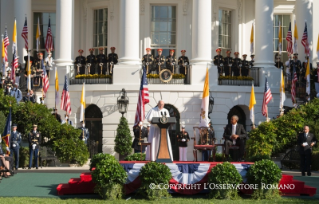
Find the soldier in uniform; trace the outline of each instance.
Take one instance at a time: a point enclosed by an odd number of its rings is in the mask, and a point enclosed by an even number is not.
[[[111,53],[108,54],[108,59],[107,59],[109,64],[110,70],[110,74],[112,75],[114,67],[114,65],[118,63],[118,56],[115,52],[115,49],[117,48],[114,47],[109,48],[111,49]]]
[[[43,53],[39,52],[38,54],[38,58],[35,61],[35,65],[34,63],[36,73],[34,79],[34,85],[37,85],[39,88],[42,87],[42,77],[43,69],[45,69],[45,65],[43,59]]]
[[[34,155],[36,169],[38,169],[38,160],[39,150],[41,142],[41,138],[40,134],[37,130],[37,126],[35,123],[33,126],[33,130],[29,132],[28,136],[29,144],[29,157],[30,155],[29,162],[29,168],[27,169],[31,169],[33,157],[33,153]]]
[[[190,139],[189,134],[186,130],[185,132],[185,125],[182,125],[182,129],[180,133],[177,134],[177,136],[179,144],[179,161],[187,161],[187,143],[188,143]]]
[[[147,73],[148,75],[153,69],[153,63],[154,59],[152,53],[151,55],[151,50],[150,48],[146,48],[146,54],[143,56],[142,61],[143,65],[145,65]]]
[[[213,61],[214,65],[216,65],[218,69],[218,72],[220,76],[223,74],[223,70],[222,69],[224,61],[223,56],[219,53],[221,53],[221,49],[219,48],[217,49],[216,50],[217,55],[215,56],[214,57]]]
[[[52,66],[54,65],[52,54],[50,49],[49,48],[47,55],[47,56],[44,61],[45,61],[47,75],[50,79],[50,70],[52,70]]]
[[[245,59],[247,58],[247,54],[245,54],[243,55],[242,66],[242,76],[248,76],[249,74],[249,62]]]
[[[223,59],[224,64],[224,68],[225,76],[230,76],[232,75],[232,71],[231,69],[233,61],[233,58],[230,56],[231,52],[230,50],[227,50],[226,53],[227,56]]]
[[[162,54],[162,50],[163,51],[160,47],[159,49],[157,49],[158,54],[155,59],[156,68],[156,72],[160,73],[159,72],[162,70],[160,69],[165,69],[165,58]]]
[[[10,155],[13,159],[13,155],[14,153],[15,165],[15,169],[18,170],[19,164],[19,151],[21,139],[21,132],[20,134],[17,130],[17,126],[18,125],[14,124],[12,126],[12,131],[10,137]]]
[[[240,58],[237,56],[239,56],[239,52],[234,52],[235,57],[232,64],[232,69],[234,76],[240,76],[241,68],[242,65],[240,64],[242,63]]]
[[[251,57],[251,61],[249,63],[251,69],[254,65],[254,59],[255,55],[253,54],[249,57]]]
[[[86,60],[84,56],[82,56],[82,55],[84,51],[81,49],[78,50],[79,56],[77,56],[74,63],[75,67],[77,67],[77,74],[85,74],[85,68]]]
[[[187,67],[189,64],[189,60],[187,56],[185,56],[186,50],[181,50],[182,57],[181,55],[178,59],[179,70],[180,74],[184,74],[185,76],[185,80],[187,77],[186,78],[187,74]]]
[[[96,58],[96,56],[92,53],[94,52],[94,48],[91,48],[89,49],[90,55],[87,56],[86,60],[88,68],[88,73],[91,74],[95,74]]]
[[[147,128],[143,127],[143,123],[141,122],[140,121],[139,125],[134,126],[133,128],[134,136],[134,140],[132,144],[132,148],[134,149],[134,153],[140,153],[141,151],[141,144],[144,140],[144,138],[148,138],[148,132],[149,132]],[[143,145],[142,148],[142,153],[145,153],[146,146]],[[140,140],[141,138],[141,142]]]
[[[176,66],[176,57],[174,55],[175,50],[171,49],[170,51],[169,49],[169,54],[166,58],[166,68],[170,70],[173,74],[175,72]]]
[[[103,50],[104,50],[103,48],[99,48],[99,53],[96,57],[96,61],[98,64],[98,73],[96,74],[104,74],[106,73],[107,63],[107,59],[105,54],[103,54]]]
[[[275,59],[275,67],[280,68],[278,69],[283,69],[283,67],[284,67],[282,62],[281,61],[281,55],[277,53],[276,52]]]
[[[83,125],[77,129],[80,129],[81,130],[81,134],[79,138],[80,138],[86,145],[89,138],[89,132],[87,128],[86,129],[84,121],[81,121],[81,125]]]

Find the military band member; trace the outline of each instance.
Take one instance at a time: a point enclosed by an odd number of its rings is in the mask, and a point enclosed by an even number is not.
[[[86,61],[88,69],[88,73],[91,74],[95,74],[96,60],[96,56],[94,54],[94,48],[91,48],[89,49],[90,55],[87,56]]]
[[[177,134],[177,136],[179,144],[179,161],[187,161],[187,144],[190,140],[189,134],[186,130],[185,132],[185,125],[182,125],[182,129],[180,133]]]
[[[111,53],[108,54],[108,59],[107,59],[109,64],[110,72],[111,76],[112,75],[114,67],[114,65],[118,63],[118,56],[115,52],[115,49],[117,48],[114,47],[109,48],[111,49]]]
[[[149,132],[147,128],[145,127],[143,127],[143,123],[141,121],[139,124],[133,127],[134,136],[134,140],[132,144],[132,148],[134,149],[134,153],[140,153],[141,151],[141,143],[145,142],[144,141],[144,138],[148,138],[148,132]],[[146,146],[144,145],[142,145],[142,153],[145,153]]]
[[[242,70],[241,68],[242,72],[242,76],[248,76],[249,72],[249,63],[246,58],[247,58],[247,54],[245,54],[243,55],[242,66]]]
[[[239,52],[234,52],[235,57],[233,61],[232,67],[233,75],[236,76],[240,76],[241,72],[241,65],[242,67],[241,63],[242,63],[240,58],[237,56],[239,56]]]
[[[223,56],[219,53],[221,53],[221,48],[220,48],[216,49],[216,51],[217,55],[215,56],[214,57],[213,61],[214,65],[216,65],[217,66],[219,75],[222,75],[223,71],[222,69],[224,62]]]
[[[305,76],[307,68],[307,64],[309,59],[309,56],[305,56],[305,60],[302,64],[302,69],[300,71],[301,82],[305,84],[306,84],[306,78]],[[312,63],[309,62],[310,73],[312,73]]]
[[[165,58],[162,54],[163,49],[159,48],[160,49],[157,49],[158,54],[155,59],[156,68],[156,72],[158,72],[158,73],[162,70],[160,69],[165,69]]]
[[[153,64],[154,58],[152,54],[151,55],[151,50],[150,48],[146,48],[146,54],[143,56],[142,60],[143,66],[144,64],[147,72],[147,74],[151,72],[152,70],[153,72]]]
[[[81,49],[79,50],[78,51],[79,55],[80,56],[76,57],[74,64],[75,64],[75,67],[77,67],[77,74],[85,74],[85,68],[86,60],[84,56],[82,56],[82,55],[84,51]]]
[[[176,66],[176,57],[174,55],[175,50],[171,49],[170,51],[169,49],[169,54],[166,58],[166,68],[170,70],[173,74],[175,72]]]
[[[254,64],[254,59],[255,55],[252,54],[250,57],[251,57],[251,61],[249,62],[250,68],[253,68]]]
[[[181,50],[182,57],[181,55],[178,59],[179,70],[180,74],[184,74],[185,76],[185,80],[187,77],[186,78],[187,72],[187,67],[189,64],[189,59],[186,55],[185,57],[186,50]]]
[[[99,48],[99,53],[96,57],[96,61],[98,65],[98,73],[96,74],[106,74],[107,64],[107,58],[105,54],[103,54],[104,48]]]
[[[231,50],[227,50],[226,53],[227,56],[225,57],[223,61],[224,61],[224,68],[225,76],[230,76],[232,75],[232,71],[231,69],[233,61],[233,58],[231,56]]]
[[[77,128],[81,130],[81,134],[79,138],[81,140],[82,140],[86,145],[89,138],[89,132],[87,128],[86,129],[84,121],[81,121],[81,127]]]
[[[29,144],[29,168],[27,169],[31,169],[32,164],[33,156],[34,155],[36,169],[38,169],[38,160],[39,150],[41,142],[41,138],[40,134],[37,130],[37,126],[35,123],[33,126],[33,130],[29,132],[28,136]]]
[[[28,66],[28,55],[26,55],[25,57],[24,55],[25,66],[25,70],[27,70]],[[32,67],[34,63],[32,62],[35,62],[35,58],[32,56],[30,56],[30,63]]]
[[[19,151],[21,140],[21,132],[20,134],[17,130],[17,126],[18,125],[14,124],[12,126],[12,131],[10,137],[10,155],[12,158],[14,154],[15,164],[15,169],[18,170],[19,164]]]
[[[283,69],[284,67],[282,62],[281,61],[281,55],[277,53],[276,52],[275,59],[275,67],[280,68],[278,69]]]

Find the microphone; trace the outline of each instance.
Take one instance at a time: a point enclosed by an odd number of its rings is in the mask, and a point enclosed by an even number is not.
[[[161,112],[161,116],[163,116],[163,112]]]
[[[164,112],[164,113],[166,117],[166,112]]]

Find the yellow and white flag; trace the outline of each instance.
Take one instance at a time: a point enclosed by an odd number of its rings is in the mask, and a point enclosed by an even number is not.
[[[283,73],[283,70],[281,70],[281,76],[280,91],[280,109],[283,109],[285,98],[286,100],[285,91],[285,85]]]
[[[41,33],[40,28],[39,18],[38,17],[38,21],[36,33],[36,42],[37,40],[36,44],[37,52],[39,50],[40,40]]]
[[[319,34],[318,34],[317,47],[317,51],[316,49],[317,53],[317,57],[319,60]]]
[[[251,32],[250,41],[250,51],[252,55],[254,52],[254,24],[252,24]]]
[[[84,121],[84,117],[86,105],[85,98],[85,83],[83,83],[81,98],[80,102],[81,106],[81,110],[80,121]]]
[[[209,98],[209,76],[208,67],[206,70],[206,74],[204,86],[202,98],[201,110],[200,117],[200,127],[208,127],[209,120],[208,116]]]
[[[17,33],[16,24],[16,20],[15,18],[13,31],[12,42],[13,42],[12,47],[12,53],[14,53],[15,51],[16,55],[17,56],[18,56],[17,51]]]
[[[31,89],[31,67],[30,56],[28,52],[28,57],[27,68],[26,72],[27,70],[27,88],[29,92]]]
[[[55,68],[55,102],[57,107],[59,103],[59,87],[58,74],[56,66]]]
[[[280,55],[282,51],[282,29],[280,21],[279,22],[279,27],[278,40],[279,38],[278,49]]]
[[[310,65],[309,60],[308,58],[306,72],[305,74],[307,83],[306,81],[306,91],[310,97],[310,67],[309,63]]]
[[[293,49],[294,53],[298,53],[297,43],[298,37],[298,33],[296,20],[295,20],[294,35],[294,51]]]
[[[254,82],[252,82],[251,94],[250,99],[249,105],[250,115],[250,119],[251,119],[253,126],[255,123],[254,106],[256,103],[256,101],[254,91]]]
[[[5,66],[5,52],[4,43],[3,34],[2,37],[2,69],[3,67],[2,72],[2,76],[4,77],[6,73]]]

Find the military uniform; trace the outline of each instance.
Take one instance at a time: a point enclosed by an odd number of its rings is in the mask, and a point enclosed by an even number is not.
[[[245,59],[243,60],[242,61],[242,76],[248,76],[249,72],[249,62]]]
[[[42,80],[43,82],[42,77],[43,69],[45,69],[46,62],[45,64],[44,59],[42,59],[36,58],[35,61],[33,69],[31,67],[31,74],[35,72],[35,76],[33,78],[33,85],[39,88],[43,87],[42,86]],[[42,55],[42,53],[38,53],[41,55]]]
[[[140,128],[139,126],[135,126],[133,129],[134,135],[134,140],[132,144],[132,148],[134,148],[134,153],[140,153],[141,151],[141,145],[138,145],[139,142],[143,143],[143,140],[144,138],[148,138],[148,132],[147,128],[143,127],[142,128],[141,139],[142,141],[140,141]],[[142,153],[145,153],[146,146],[144,144],[142,147]]]
[[[186,76],[187,74],[187,65],[188,67],[190,63],[189,62],[189,58],[186,56],[180,56],[178,59],[178,64],[180,69],[179,70],[180,74],[184,74]],[[187,64],[185,67],[185,63]],[[186,79],[186,77],[184,78]]]
[[[76,68],[78,67],[78,64],[82,65],[80,66],[79,67],[79,73],[77,74],[85,74],[85,70],[86,60],[84,56],[80,56],[76,57],[76,58],[74,63]]]
[[[35,164],[36,168],[38,168],[38,160],[39,150],[41,142],[41,138],[40,133],[36,130],[37,131],[31,130],[28,135],[29,145],[29,164],[29,169],[31,169],[33,157],[33,153],[34,154]]]
[[[154,67],[153,69],[154,62],[153,64],[154,60],[154,58],[152,54],[145,54],[142,59],[143,66],[144,64],[147,72],[148,71],[147,75],[150,71],[153,71]]]
[[[118,63],[118,55],[116,53],[112,53],[112,52],[108,54],[108,59],[107,59],[109,64],[110,74],[112,75],[113,73],[114,65]],[[111,50],[115,50],[115,47],[111,47]]]
[[[211,145],[214,143],[215,138],[215,134],[214,130],[213,130],[210,128],[208,128],[208,144]],[[209,158],[211,154],[211,150],[203,150],[202,153],[202,161],[209,161]],[[206,145],[207,141],[206,140],[207,140],[207,136],[203,136],[203,139],[205,140],[202,141],[201,142],[202,145]]]
[[[237,57],[238,58],[234,58],[233,60],[232,69],[234,76],[240,76],[240,68],[242,61],[241,59]]]
[[[89,132],[87,128],[83,127],[81,127],[77,128],[81,130],[81,134],[79,138],[79,139],[84,141],[84,142],[86,145],[89,138]]]
[[[95,74],[96,62],[96,56],[93,54],[91,54],[87,56],[86,61],[87,65],[90,64],[91,64],[90,69],[88,66],[89,71],[87,72],[90,74]]]
[[[233,58],[229,56],[230,57],[226,57],[223,59],[224,63],[224,68],[225,76],[230,76],[232,75],[231,71],[232,73],[231,66],[229,66],[233,64]]]
[[[96,74],[106,74],[107,68],[107,59],[106,55],[102,54],[100,54],[96,56],[96,60],[98,68],[98,73]],[[100,64],[102,63],[103,64],[102,66],[102,70]]]
[[[21,140],[21,133],[20,133],[17,131],[13,132],[12,130],[10,137],[10,150],[11,154],[10,155],[12,158],[14,153],[15,164],[15,168],[18,169],[19,165],[19,151]]]
[[[176,59],[174,55],[168,55],[166,58],[166,68],[169,69],[173,74],[173,70],[175,73],[177,62],[176,64]],[[173,69],[174,66],[174,71]]]
[[[159,72],[160,69],[163,70],[161,69],[165,69],[165,57],[163,55],[159,56],[160,55],[156,56],[155,60],[156,68],[156,72]],[[159,66],[158,64],[160,63],[160,67]]]
[[[219,75],[222,75],[223,72],[222,67],[224,65],[224,61],[223,56],[219,54],[219,55],[214,56],[213,62],[215,66],[216,65],[217,66]]]
[[[187,131],[182,131],[177,134],[177,135],[179,147],[179,161],[187,161],[187,143],[190,139],[189,134]],[[183,128],[184,130],[184,127]]]

